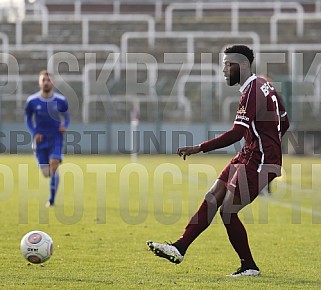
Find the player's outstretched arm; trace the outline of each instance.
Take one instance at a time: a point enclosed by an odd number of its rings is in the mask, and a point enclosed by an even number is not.
[[[204,153],[229,146],[241,140],[245,133],[247,128],[245,126],[241,125],[234,124],[233,128],[220,136],[200,144],[200,151],[203,151]]]
[[[246,127],[241,125],[234,125],[232,129],[226,132],[222,135],[218,137],[202,143],[198,145],[182,147],[178,148],[177,153],[180,156],[185,160],[187,155],[188,156],[198,153],[202,151],[205,153],[206,152],[217,149],[226,147],[233,144],[238,141],[241,140],[245,133],[246,129]]]
[[[200,146],[201,145],[197,145],[193,146],[189,146],[183,147],[178,148],[177,153],[181,158],[182,156],[185,161],[186,157],[186,156],[190,156],[190,155],[199,153],[201,151]]]

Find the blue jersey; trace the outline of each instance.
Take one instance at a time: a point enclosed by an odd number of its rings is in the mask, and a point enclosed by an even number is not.
[[[33,136],[38,133],[45,135],[55,135],[59,133],[59,128],[62,123],[66,129],[70,122],[68,110],[68,103],[66,99],[63,95],[57,93],[53,93],[53,96],[47,99],[42,97],[39,92],[30,96],[27,100],[25,111],[25,121],[27,126],[29,130]]]
[[[63,135],[59,130],[62,123],[66,129],[68,127],[70,120],[68,110],[68,103],[65,97],[57,93],[53,93],[53,96],[49,98],[43,98],[39,92],[30,96],[27,100],[25,111],[25,122],[30,132],[33,136],[38,133],[43,135],[43,140],[40,144],[35,144],[37,149],[37,155],[45,152],[45,155],[59,159],[61,158],[63,143]],[[41,153],[39,150],[46,150]]]

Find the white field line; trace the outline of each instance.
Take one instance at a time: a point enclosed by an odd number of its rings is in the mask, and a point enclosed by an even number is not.
[[[283,202],[273,198],[273,194],[272,192],[272,196],[265,196],[261,197],[263,198],[268,202],[270,202],[274,204],[282,207],[291,209],[297,211],[302,212],[315,216],[320,216],[321,218],[321,211],[316,210],[312,210],[312,209],[296,205],[292,203],[287,202]],[[304,190],[300,190],[296,189],[289,184],[284,182],[285,183],[280,183],[279,181],[278,186],[283,188],[284,190],[289,189],[297,193],[311,192],[312,191]]]
[[[321,217],[321,211],[305,207],[300,206],[294,203],[287,202],[276,200],[278,199],[273,197],[278,193],[272,193],[272,196],[264,196],[258,195],[260,196],[258,197],[267,202],[269,202],[281,207],[291,209],[294,211],[298,212],[302,212],[310,215],[313,216]],[[212,184],[207,181],[203,180],[205,179],[192,177],[187,173],[183,173],[181,170],[179,176],[191,183],[195,184],[199,184],[208,186],[208,190],[211,187],[214,182],[216,178],[216,177],[213,178],[213,182]],[[296,193],[297,194],[302,194],[302,197],[305,193],[309,194],[313,191],[306,189],[297,189],[290,184],[282,181],[278,180],[278,188],[280,188],[284,190],[291,190],[291,191]],[[151,168],[151,166],[146,164],[142,164],[147,168]],[[177,175],[172,172],[171,172],[173,175],[178,176],[178,173]],[[206,193],[204,190],[204,197]],[[321,207],[321,205],[318,206]],[[317,194],[319,193],[314,193]]]
[[[317,216],[321,217],[321,211],[315,210],[297,205],[292,203],[280,201],[272,197],[276,193],[272,193],[272,196],[259,196],[259,198],[261,198],[267,202],[269,202],[281,207],[286,208],[292,209],[292,210],[305,213],[313,216]],[[300,190],[293,187],[289,184],[285,182],[282,182],[278,181],[278,187],[280,187],[285,190],[288,189],[297,193],[309,193],[312,191],[310,190],[304,190],[300,189]],[[183,177],[186,178],[189,182],[196,183],[196,184],[200,183],[207,186],[207,182],[201,179],[194,178],[190,178],[187,174],[183,174]]]

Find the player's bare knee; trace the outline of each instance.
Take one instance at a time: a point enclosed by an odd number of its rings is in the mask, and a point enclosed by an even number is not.
[[[51,172],[54,173],[57,171],[58,167],[59,166],[55,164],[51,166],[50,169]]]
[[[50,173],[51,175],[56,173],[56,172],[58,169],[60,163],[59,160],[53,159],[55,160],[50,160]]]
[[[41,167],[41,171],[44,177],[49,177],[50,175],[49,166],[43,166],[45,167]]]

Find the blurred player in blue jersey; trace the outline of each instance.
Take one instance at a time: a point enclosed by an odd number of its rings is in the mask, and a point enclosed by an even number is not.
[[[66,130],[70,121],[68,110],[68,102],[64,96],[53,91],[54,85],[52,75],[46,70],[42,70],[39,74],[39,85],[40,91],[30,96],[27,100],[25,111],[25,123],[33,137],[33,149],[43,174],[46,177],[50,177],[50,197],[46,205],[48,207],[54,205],[57,190],[59,182],[59,174],[57,170],[62,160],[63,150],[63,134]]]

